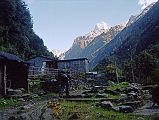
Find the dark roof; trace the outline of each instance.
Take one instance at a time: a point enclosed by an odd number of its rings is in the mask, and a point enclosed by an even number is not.
[[[15,61],[21,62],[24,61],[17,56],[13,54],[8,53],[6,52],[0,51],[0,59],[12,60]]]
[[[84,60],[89,60],[86,58],[80,58],[76,59],[70,59],[62,60],[58,60],[58,62],[64,62],[71,61]]]
[[[50,60],[50,61],[55,59],[45,56],[36,56],[32,58],[31,58],[28,60],[26,61],[29,61],[38,57],[44,58]]]

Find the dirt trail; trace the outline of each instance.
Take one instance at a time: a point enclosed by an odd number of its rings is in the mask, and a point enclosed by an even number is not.
[[[159,116],[159,107],[155,106],[156,107],[151,107],[153,103],[151,101],[147,101],[149,102],[146,102],[146,104],[140,108],[135,111],[134,114],[139,115],[155,115]]]

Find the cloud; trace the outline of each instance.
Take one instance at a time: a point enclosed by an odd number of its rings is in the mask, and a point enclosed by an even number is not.
[[[147,6],[154,2],[157,2],[159,0],[139,0],[138,4],[142,6],[142,9],[146,8]]]

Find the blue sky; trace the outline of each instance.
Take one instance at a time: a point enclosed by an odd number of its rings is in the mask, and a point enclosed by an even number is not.
[[[31,14],[33,18],[34,27],[33,28],[36,34],[43,39],[44,43],[48,48],[50,51],[54,49],[57,49],[63,51],[68,50],[71,46],[75,38],[81,35],[83,35],[89,32],[94,29],[95,24],[103,21],[107,23],[109,27],[113,26],[117,24],[120,24],[128,20],[131,15],[135,15],[141,12],[141,11],[146,5],[151,3],[153,1],[157,1],[155,0],[24,0],[28,5]]]

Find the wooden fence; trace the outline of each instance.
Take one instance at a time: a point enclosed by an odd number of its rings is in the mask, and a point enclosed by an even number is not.
[[[29,70],[28,75],[28,79],[34,79],[46,77],[50,78],[55,79],[55,77],[58,73],[59,70],[58,69],[48,68],[34,67],[30,67]]]

